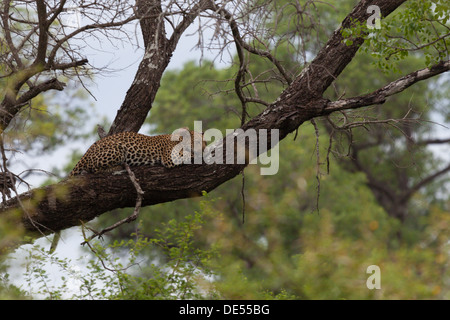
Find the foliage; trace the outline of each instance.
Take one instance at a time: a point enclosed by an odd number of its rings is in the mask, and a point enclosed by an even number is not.
[[[83,272],[78,266],[83,264],[84,256],[75,262],[65,259],[60,259],[54,254],[49,254],[47,249],[36,244],[30,247],[25,262],[24,285],[20,288],[14,288],[9,282],[9,275],[3,272],[1,288],[12,296],[9,292],[20,292],[26,296],[45,299],[197,299],[205,296],[209,297],[215,294],[208,286],[214,275],[208,264],[217,251],[214,246],[208,249],[200,249],[195,246],[195,234],[202,229],[206,217],[218,215],[205,200],[202,213],[197,212],[185,217],[184,221],[171,220],[155,231],[156,237],[149,239],[140,234],[133,234],[129,240],[115,241],[109,245],[105,246],[98,241],[92,241],[88,244],[91,250],[95,255],[95,259],[89,259]],[[59,283],[52,284],[54,280],[46,267],[48,265],[56,266],[62,273]],[[159,251],[164,258],[164,263],[144,255],[149,249]]]
[[[425,58],[424,61],[426,66],[431,66],[441,61],[448,60],[450,56],[449,48],[450,42],[450,35],[448,32],[448,26],[450,15],[450,6],[448,1],[436,0],[412,0],[405,3],[404,7],[401,8],[382,22],[382,27],[377,29],[371,29],[364,48],[365,51],[371,53],[375,59],[377,67],[381,70],[388,71],[398,71],[398,63],[410,55],[423,54]]]

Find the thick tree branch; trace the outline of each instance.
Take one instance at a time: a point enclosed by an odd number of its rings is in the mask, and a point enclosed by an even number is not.
[[[136,191],[127,173],[112,176],[106,173],[89,175],[72,178],[50,186],[35,189],[5,203],[5,207],[0,215],[4,219],[9,209],[17,208],[17,201],[20,200],[26,209],[28,213],[15,218],[16,225],[24,225],[27,230],[36,232],[36,225],[48,226],[39,230],[45,234],[80,224],[80,221],[89,221],[101,214],[115,208],[134,207],[136,203]],[[143,192],[142,201],[143,206],[201,195],[202,190],[209,191],[238,174],[245,165],[210,165],[206,171],[204,165],[187,165],[171,169],[158,166],[145,166],[132,168]],[[36,207],[34,203],[37,198],[41,199]]]
[[[48,30],[49,24],[47,21],[47,10],[46,6],[45,1],[41,0],[37,0],[36,3],[37,7],[37,11],[39,26],[38,31],[39,29],[39,36],[37,52],[35,62],[34,60],[33,65],[39,65],[37,64],[45,65],[45,60],[48,43]]]

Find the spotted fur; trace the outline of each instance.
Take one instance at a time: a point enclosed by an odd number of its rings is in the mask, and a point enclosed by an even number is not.
[[[186,148],[189,153],[190,157],[193,157],[194,144],[201,141],[203,150],[206,146],[201,133],[186,130],[188,128],[177,129],[173,134],[158,135],[156,136],[148,136],[132,132],[124,132],[106,137],[94,143],[87,151],[76,165],[69,175],[70,176],[78,175],[84,173],[95,173],[105,171],[110,172],[122,169],[124,162],[130,166],[152,165],[159,163],[168,168],[171,168],[182,164],[185,159],[183,156],[183,151],[175,148],[182,140],[183,130],[190,133],[191,145]],[[177,140],[172,142],[172,137]]]

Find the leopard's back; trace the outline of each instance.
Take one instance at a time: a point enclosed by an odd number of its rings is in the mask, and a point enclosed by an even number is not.
[[[85,172],[90,173],[95,173],[103,171],[114,171],[120,167],[125,163],[131,166],[151,165],[161,163],[168,169],[182,163],[173,163],[172,151],[179,141],[172,141],[174,135],[168,134],[153,136],[148,136],[133,132],[123,132],[114,135],[108,136],[94,143],[83,156],[68,176],[78,175]],[[206,146],[203,142],[202,149]],[[195,133],[191,132],[192,136]]]

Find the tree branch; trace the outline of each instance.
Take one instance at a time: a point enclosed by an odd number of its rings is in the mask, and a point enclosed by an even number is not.
[[[109,130],[108,135],[126,131],[138,132],[151,108],[160,84],[160,79],[170,60],[172,52],[167,52],[167,42],[160,0],[152,1],[137,0],[136,3],[136,13],[140,21],[145,48],[145,52],[136,74],[133,82],[127,92],[124,100]]]
[[[8,16],[9,18],[10,1],[4,1],[4,5],[2,17],[2,20],[4,32],[4,36],[10,52],[11,52],[12,58],[20,69],[24,67],[21,60],[18,54],[18,51],[14,44],[12,40],[10,27],[9,25]],[[12,71],[14,71],[16,67],[11,67]]]
[[[77,35],[84,32],[97,29],[99,30],[109,28],[122,26],[132,21],[136,20],[136,16],[133,15],[121,21],[112,21],[104,23],[97,23],[86,25],[74,31],[60,39],[57,42],[52,49],[48,56],[48,66],[53,67],[56,55],[61,47],[69,40],[73,38]]]
[[[412,85],[418,82],[448,71],[450,70],[450,61],[443,61],[429,68],[425,68],[411,73],[396,80],[369,94],[361,96],[331,102],[326,106],[324,111],[327,113],[347,109],[353,109],[371,105],[380,104],[384,103],[388,97],[403,91]]]
[[[402,200],[405,201],[407,200],[417,191],[433,181],[438,177],[443,175],[450,171],[450,163],[449,165],[429,176],[423,179],[413,186],[409,188],[405,194],[403,195]]]
[[[33,65],[39,65],[37,64],[45,65],[45,60],[48,43],[48,29],[49,25],[47,21],[47,11],[45,1],[41,0],[36,1],[38,19],[39,25],[39,37],[36,57],[35,62],[34,60]]]
[[[96,237],[100,237],[106,233],[117,228],[118,227],[123,224],[131,222],[136,220],[139,214],[142,203],[144,193],[139,184],[133,172],[128,164],[124,164],[126,170],[133,185],[136,190],[137,196],[135,207],[132,215],[113,224],[112,226],[105,228],[99,232],[95,232],[91,237],[87,238],[83,244],[88,242]]]
[[[63,86],[58,80],[52,79],[36,84],[42,73],[51,70],[65,70],[78,67],[86,64],[88,59],[76,59],[72,49],[68,41],[83,32],[90,30],[101,31],[119,27],[137,18],[133,13],[128,18],[118,19],[131,11],[132,5],[111,4],[107,6],[102,3],[93,2],[85,5],[98,13],[94,23],[84,26],[66,35],[67,30],[61,20],[58,24],[54,23],[64,9],[65,0],[53,3],[41,0],[36,1],[25,1],[21,10],[26,13],[24,19],[13,19],[12,15],[18,12],[19,16],[22,16],[17,6],[10,8],[10,1],[3,1],[1,16],[7,48],[2,56],[9,73],[6,79],[5,93],[0,106],[0,132],[8,127],[11,121],[24,104],[41,92],[52,89],[61,90]],[[26,83],[30,89],[18,98]],[[16,21],[13,29],[10,28],[10,21]],[[62,49],[65,57],[56,56]],[[36,11],[37,21],[29,17],[34,15]],[[43,78],[48,79],[49,75],[45,74]],[[14,41],[11,36],[15,36]]]
[[[169,40],[170,47],[172,51],[174,51],[178,42],[182,35],[185,31],[193,22],[197,18],[199,14],[205,10],[210,8],[210,0],[202,0],[195,4],[190,11],[183,14],[184,16],[183,20],[176,26],[170,39]]]
[[[17,100],[16,104],[17,106],[21,106],[35,97],[39,94],[46,91],[54,89],[60,91],[64,90],[65,84],[66,83],[61,82],[55,78],[53,78],[30,88],[27,92],[23,93]]]
[[[438,144],[443,144],[450,143],[450,138],[446,138],[448,139],[432,139],[417,141],[415,141],[415,144],[420,145]]]

